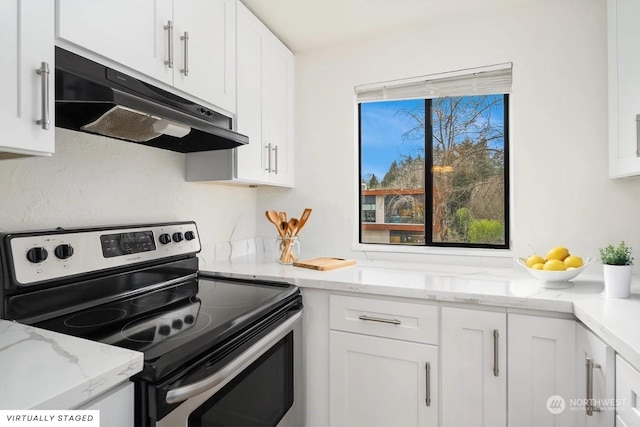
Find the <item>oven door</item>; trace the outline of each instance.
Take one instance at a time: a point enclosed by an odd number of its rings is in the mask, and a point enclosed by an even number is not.
[[[166,394],[166,403],[171,404],[182,403],[157,422],[157,427],[254,426],[298,427],[303,425],[303,414],[301,366],[302,334],[302,310],[278,326],[225,366],[210,376],[191,384],[181,385]]]

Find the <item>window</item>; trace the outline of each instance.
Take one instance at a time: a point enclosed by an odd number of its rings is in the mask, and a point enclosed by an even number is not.
[[[488,72],[493,80],[478,92],[477,73],[436,79],[426,94],[424,78],[416,84],[399,84],[395,86],[366,88],[358,93],[360,172],[360,243],[376,243],[397,245],[444,246],[482,248],[509,248],[508,109],[511,70],[509,65],[506,81],[504,68],[496,81],[496,72]],[[402,98],[403,92],[410,99],[380,99],[396,96]],[[423,96],[417,100],[414,92]],[[508,85],[495,84],[508,81]]]

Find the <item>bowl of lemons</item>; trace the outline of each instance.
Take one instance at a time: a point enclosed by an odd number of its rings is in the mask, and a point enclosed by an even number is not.
[[[580,256],[572,255],[566,247],[556,247],[547,252],[546,257],[536,254],[531,255],[526,258],[520,258],[516,261],[527,270],[534,277],[540,280],[548,283],[559,282],[566,282],[578,276],[584,269],[588,265],[595,260],[588,258],[584,259]]]

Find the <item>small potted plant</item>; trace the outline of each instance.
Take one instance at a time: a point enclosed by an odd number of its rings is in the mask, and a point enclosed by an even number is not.
[[[616,248],[611,245],[604,248],[599,249],[600,256],[603,266],[606,298],[627,298],[630,296],[631,276],[631,271],[633,263],[633,258],[631,254],[632,248],[627,246],[623,240]]]

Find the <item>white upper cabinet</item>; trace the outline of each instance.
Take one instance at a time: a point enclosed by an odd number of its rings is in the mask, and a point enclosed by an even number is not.
[[[54,125],[54,5],[48,0],[2,0],[0,4],[0,25],[3,29],[0,41],[0,66],[2,70],[0,85],[0,158],[12,157],[16,155],[51,155],[55,148]]]
[[[640,120],[640,56],[636,53],[640,47],[640,3],[636,0],[608,0],[609,108],[609,173],[611,177],[622,177],[640,174],[639,140]]]
[[[168,23],[172,21],[172,0],[143,0],[133,1],[123,0],[95,1],[73,0],[57,0],[57,38],[81,47],[168,84],[173,84],[173,70],[164,62],[169,60],[169,51],[170,47]]]
[[[156,0],[138,0],[134,1],[116,0],[57,0],[57,39],[69,44],[94,53],[180,90],[229,112],[235,112],[235,0],[192,0],[188,1]]]
[[[237,179],[252,182],[293,187],[293,82],[294,62],[293,55],[243,4],[238,4],[238,16],[237,20],[238,44],[237,71],[238,75],[237,114],[238,132],[249,136],[249,146],[237,148]]]
[[[267,185],[287,187],[294,187],[294,130],[293,125],[294,111],[294,55],[239,1],[237,7],[237,59],[236,63],[237,81],[237,103],[236,114],[237,132],[249,136],[249,144],[232,150],[225,150],[203,153],[191,153],[187,155],[187,169],[186,176],[188,181],[215,181],[236,183],[246,185]]]
[[[236,11],[236,0],[191,0],[187,1],[175,1],[173,6],[174,18],[174,46],[175,50],[174,65],[174,87],[197,96],[231,112],[235,112],[236,98],[235,90],[236,80],[236,31],[235,27]]]
[[[263,48],[263,133],[262,141],[266,148],[271,150],[267,157],[267,168],[270,168],[270,183],[285,186],[293,186],[293,110],[293,54],[269,32],[266,38]]]

